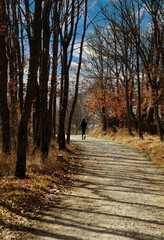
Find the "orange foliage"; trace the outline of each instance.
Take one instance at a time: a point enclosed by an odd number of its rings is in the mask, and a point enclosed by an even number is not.
[[[88,98],[84,106],[90,111],[96,113],[96,112],[100,112],[103,107],[105,106],[107,114],[110,116],[116,117],[120,118],[120,119],[126,115],[126,101],[124,88],[120,85],[118,86],[117,91],[113,91],[114,88],[110,89],[112,88],[103,89],[100,84],[97,88],[98,89],[93,89],[90,87],[87,88],[87,90],[90,96]]]

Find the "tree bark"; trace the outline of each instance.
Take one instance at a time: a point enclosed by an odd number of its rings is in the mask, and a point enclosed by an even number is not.
[[[69,80],[69,74],[67,62],[68,57],[67,56],[67,52],[68,48],[67,44],[64,43],[63,46],[63,66],[62,64],[63,71],[64,89],[63,89],[64,91],[61,104],[60,106],[59,115],[59,129],[58,134],[59,148],[60,150],[65,149],[66,149],[65,134],[65,122],[66,114],[68,99]]]
[[[53,14],[54,12],[53,19],[53,57],[52,74],[51,82],[51,86],[50,101],[49,107],[51,122],[52,122],[51,125],[52,129],[51,130],[51,134],[53,134],[53,137],[56,138],[56,104],[57,92],[56,94],[57,86],[57,75],[58,57],[58,52],[59,34],[59,26],[58,7],[58,3],[59,2],[55,1]]]
[[[154,101],[154,106],[155,116],[157,123],[158,134],[160,138],[161,141],[163,141],[163,129],[159,115],[159,108],[158,101]]]
[[[16,151],[17,145],[18,122],[18,115],[17,108],[18,103],[17,94],[18,80],[18,76],[17,72],[18,68],[18,26],[18,20],[16,14],[17,8],[16,10],[17,5],[15,0],[14,0],[11,2],[11,6],[12,12],[10,22],[10,26],[11,35],[13,36],[9,43],[9,49],[8,54],[10,61],[9,59],[10,77],[10,95],[11,103],[10,112],[11,132],[11,141],[13,150]]]
[[[43,48],[41,58],[41,68],[40,87],[40,99],[41,119],[41,148],[42,156],[47,158],[48,154],[50,141],[50,134],[49,134],[51,130],[51,123],[46,125],[47,121],[50,121],[49,116],[48,104],[47,99],[48,90],[49,70],[50,61],[49,56],[49,51],[50,35],[49,16],[51,8],[51,1],[47,1],[44,8],[43,13]]]
[[[149,110],[149,111],[145,120],[146,124],[146,127],[149,134],[154,134],[155,133],[154,126],[154,109],[152,106]]]
[[[85,0],[85,8],[84,23],[83,34],[81,39],[81,43],[79,56],[78,71],[77,69],[76,79],[75,94],[72,105],[69,117],[69,119],[67,131],[67,141],[68,145],[70,143],[71,127],[72,120],[75,108],[76,103],[77,101],[79,85],[79,80],[81,67],[82,59],[83,47],[84,41],[86,30],[87,13],[88,9],[88,0]]]
[[[142,123],[141,106],[141,90],[140,73],[140,58],[139,54],[140,38],[140,8],[138,3],[138,24],[139,28],[138,39],[136,47],[136,51],[137,63],[137,76],[138,92],[138,130],[139,138],[143,139],[142,127]]]
[[[75,11],[75,0],[72,0],[71,5],[70,7],[69,3],[70,3],[68,0],[66,7],[65,19],[64,32],[64,37],[63,35],[61,27],[60,30],[60,35],[63,53],[62,60],[62,73],[61,80],[62,78],[61,85],[61,95],[60,100],[59,119],[58,140],[60,150],[65,149],[66,149],[65,132],[65,122],[67,106],[68,102],[69,84],[69,68],[70,64],[68,62],[68,47],[71,41],[73,35],[74,25],[74,21],[75,15],[74,17]],[[71,17],[70,24],[68,18],[69,12]]]
[[[7,29],[6,22],[5,6],[5,2],[6,1],[2,0],[0,2],[0,110],[2,125],[2,151],[6,153],[10,153],[10,147],[11,149],[10,140],[10,136],[9,111],[7,101],[7,84],[8,78],[7,69],[8,63],[6,53],[6,41],[5,43],[6,27]]]
[[[41,134],[40,127],[40,113],[41,115],[40,106],[40,94],[39,85],[37,84],[36,94],[35,99],[33,106],[33,139],[35,147],[35,149],[40,147],[41,139],[40,132]]]
[[[23,108],[23,84],[24,68],[24,64],[25,60],[24,53],[24,46],[23,31],[23,27],[21,23],[20,29],[21,28],[20,32],[21,36],[20,35],[21,39],[21,45],[18,40],[18,59],[19,75],[19,99],[20,111],[22,114]],[[18,10],[19,18],[22,23],[22,19],[21,15],[20,10]],[[18,30],[20,28],[17,28],[17,32]],[[19,36],[19,33],[18,34]]]
[[[35,5],[34,22],[34,35],[32,36],[31,37],[29,29],[27,30],[30,44],[30,53],[29,72],[28,79],[26,96],[23,111],[19,125],[18,136],[17,160],[16,167],[15,176],[19,178],[25,178],[26,172],[26,162],[27,140],[27,132],[28,122],[30,118],[31,112],[32,103],[34,98],[36,94],[37,84],[37,76],[39,61],[41,41],[41,19],[42,1],[36,1]],[[28,10],[29,6],[29,2],[26,1],[26,11]],[[26,20],[29,21],[29,19]]]

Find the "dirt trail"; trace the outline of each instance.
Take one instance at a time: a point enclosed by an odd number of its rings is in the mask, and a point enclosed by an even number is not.
[[[121,145],[102,140],[98,140],[90,138],[82,141],[79,136],[72,136],[72,139],[82,147],[83,151],[80,157],[85,166],[80,169],[79,174],[72,190],[64,193],[62,197],[62,202],[48,211],[39,216],[37,220],[33,221],[31,229],[23,229],[23,235],[22,239],[49,240],[53,239],[72,240],[121,240],[128,239],[151,240],[164,240],[164,174],[148,160],[135,151]]]

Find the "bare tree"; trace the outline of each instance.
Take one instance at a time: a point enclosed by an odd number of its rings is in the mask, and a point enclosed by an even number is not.
[[[122,1],[120,0],[111,3],[114,8],[117,15],[117,28],[119,32],[125,35],[127,34],[127,37],[128,43],[133,46],[134,49],[136,49],[136,57],[135,61],[137,66],[136,73],[137,71],[138,93],[138,122],[139,136],[142,137],[141,106],[143,99],[141,95],[141,82],[140,78],[141,74],[141,70],[143,71],[140,66],[142,64],[148,80],[147,83],[151,88],[153,99],[154,110],[156,118],[158,130],[161,140],[163,139],[162,128],[160,120],[159,111],[159,96],[162,90],[161,85],[161,80],[163,80],[163,75],[161,65],[163,53],[162,42],[163,44],[163,24],[162,17],[163,1],[149,1],[145,0],[141,1],[134,0],[132,1],[126,0]],[[145,10],[150,17],[150,33],[146,33],[145,31],[141,33],[140,29],[140,25],[144,14],[140,17],[140,9]],[[109,24],[113,26],[114,20],[111,13],[107,9],[103,9],[102,12]],[[124,23],[123,25],[121,22],[121,18]],[[124,44],[128,44],[125,41],[124,40]],[[118,39],[117,37],[117,42],[119,42]],[[124,63],[126,62],[124,58]],[[130,38],[128,38],[129,34]],[[129,69],[129,62],[128,67]]]
[[[60,36],[62,49],[61,68],[62,68],[61,73],[61,91],[60,99],[59,120],[58,139],[59,145],[59,149],[64,149],[66,148],[65,137],[65,122],[67,106],[68,101],[69,85],[69,70],[70,66],[68,58],[68,48],[70,43],[73,36],[73,34],[77,34],[74,32],[75,28],[75,23],[74,25],[75,20],[76,6],[76,1],[74,0],[71,1],[65,0],[62,6],[63,10],[63,14],[61,16],[63,17],[63,21],[61,20],[60,32]],[[73,47],[71,47],[70,60],[72,57],[72,55]],[[64,5],[65,2],[65,7]]]
[[[59,32],[59,16],[60,12],[59,11],[59,4],[57,0],[56,0],[53,7],[53,51],[52,49],[53,53],[52,73],[51,84],[50,103],[49,102],[50,119],[52,119],[52,123],[49,125],[52,125],[51,135],[53,132],[53,137],[56,138],[56,117],[57,93],[57,72],[58,62],[58,58]]]
[[[80,74],[82,59],[83,47],[84,43],[85,35],[87,27],[87,18],[88,6],[88,2],[89,1],[85,0],[85,7],[84,18],[83,33],[81,39],[80,50],[78,62],[78,67],[76,75],[76,79],[75,94],[72,105],[69,117],[69,119],[67,131],[67,143],[70,143],[71,126],[73,116],[78,95],[79,83]],[[79,6],[79,3],[78,4]],[[78,10],[79,12],[79,9]]]
[[[41,46],[41,19],[42,5],[42,1],[36,1],[35,5],[33,23],[33,31],[31,31],[31,21],[30,10],[29,8],[30,4],[28,0],[24,0],[26,12],[25,14],[26,18],[27,26],[27,32],[29,40],[30,51],[29,70],[27,88],[26,96],[23,110],[21,118],[19,125],[18,136],[18,141],[17,160],[15,176],[20,178],[24,178],[26,173],[26,162],[27,140],[27,132],[28,122],[30,118],[32,103],[36,94],[36,90],[38,85],[37,80],[37,75],[39,63],[39,59]]]

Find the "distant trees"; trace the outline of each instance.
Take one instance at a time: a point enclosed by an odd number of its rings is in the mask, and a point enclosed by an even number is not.
[[[59,142],[59,148],[62,149],[66,147],[65,142],[65,120],[69,91],[69,70],[72,61],[74,46],[77,40],[77,34],[79,21],[82,17],[87,19],[87,0],[74,0],[70,1],[66,0],[60,1],[55,0],[37,1],[32,2],[28,0],[19,1],[3,0],[0,4],[0,108],[2,127],[2,147],[4,152],[10,153],[10,149],[17,150],[17,159],[15,175],[20,178],[24,178],[26,173],[26,154],[28,146],[28,136],[32,123],[34,148],[40,148],[44,160],[47,157],[52,136],[56,136],[57,132],[56,125],[56,121],[57,97],[60,97],[59,120],[58,138]],[[61,77],[58,78],[59,69],[61,69]],[[84,40],[84,33],[82,39]]]
[[[100,105],[106,108],[108,118],[116,118],[127,126],[130,134],[132,134],[132,128],[138,129],[139,135],[142,139],[142,131],[145,130],[151,133],[157,130],[161,140],[163,140],[163,130],[161,120],[163,114],[162,99],[164,89],[163,84],[164,80],[163,59],[164,50],[162,46],[163,44],[163,29],[164,25],[163,20],[163,1],[139,1],[135,0],[131,1],[127,0],[122,1],[120,0],[110,2],[106,8],[100,5],[102,14],[106,22],[106,27],[103,28],[95,25],[95,36],[91,36],[92,40],[88,40],[88,47],[91,53],[88,55],[90,66],[89,70],[92,74],[88,76],[94,81],[94,88],[89,87],[90,91],[94,91],[88,100],[88,107],[93,111],[92,107]],[[95,61],[95,55],[99,63],[103,58],[107,65],[103,64],[105,73],[107,73],[107,77],[100,76],[99,72],[101,68]],[[108,85],[105,97],[107,102],[103,104],[98,99],[104,94],[104,89],[98,85],[100,81]],[[94,40],[93,44],[89,43]]]

